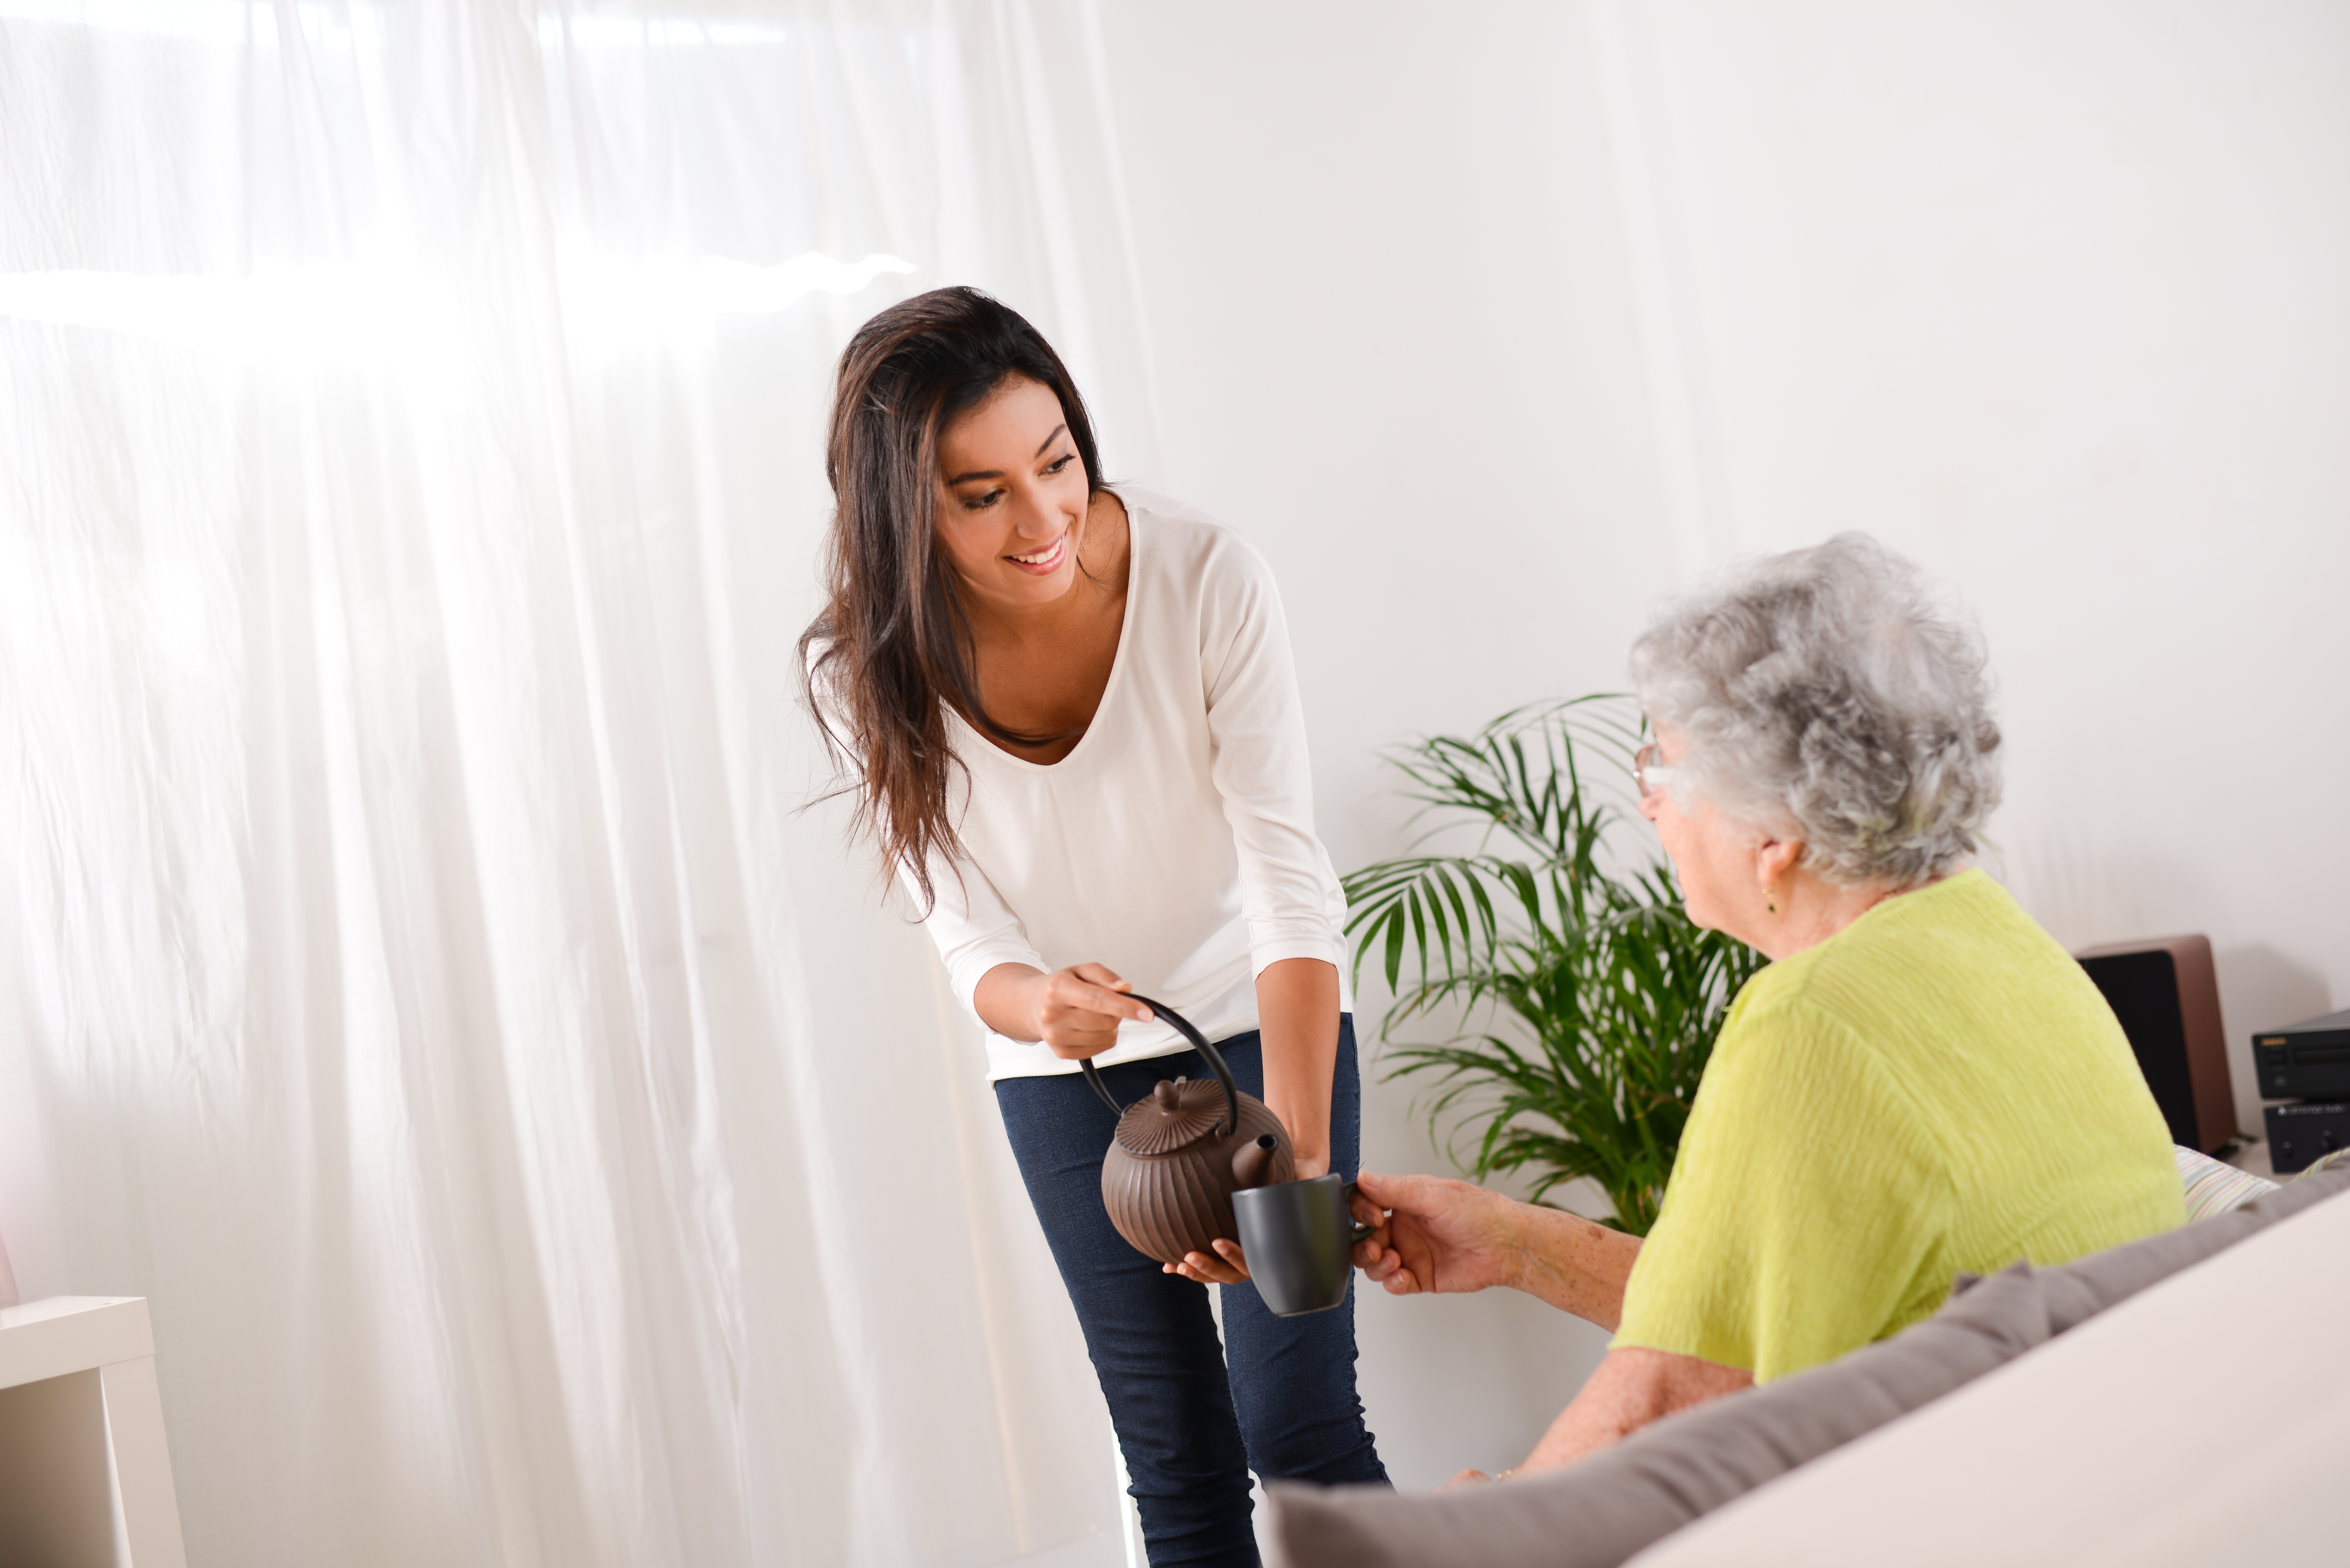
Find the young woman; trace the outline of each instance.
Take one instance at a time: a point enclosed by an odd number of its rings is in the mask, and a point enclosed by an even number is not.
[[[1128,992],[1158,997],[1218,1042],[1243,1091],[1263,1096],[1291,1134],[1301,1177],[1356,1168],[1359,1099],[1354,1042],[1342,984],[1343,893],[1313,827],[1305,739],[1280,604],[1265,566],[1237,535],[1192,510],[1104,483],[1086,408],[1055,351],[1023,317],[977,290],[947,287],[888,308],[861,328],[842,356],[827,460],[837,506],[828,548],[828,605],[801,642],[808,693],[829,737],[856,771],[865,826],[923,910],[959,996],[987,1026],[989,1070],[1015,1157],[1082,1325],[1118,1435],[1153,1563],[1255,1563],[1247,1472],[1336,1483],[1385,1480],[1355,1392],[1353,1307],[1288,1321],[1269,1314],[1227,1246],[1165,1269],[1122,1241],[1104,1211],[1098,1176],[1116,1123],[1076,1071],[1090,1057],[1123,1104],[1164,1077],[1209,1075],[1201,1056]],[[1203,1282],[1225,1284],[1222,1355]]]

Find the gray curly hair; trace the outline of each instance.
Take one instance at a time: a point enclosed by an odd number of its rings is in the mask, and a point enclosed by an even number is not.
[[[1631,649],[1631,676],[1653,722],[1679,739],[1669,787],[1685,805],[1693,792],[1745,826],[1804,840],[1804,864],[1830,882],[1914,888],[1945,873],[1976,848],[1976,834],[2000,800],[1999,731],[1991,717],[1991,688],[1981,635],[1969,618],[1943,607],[1914,565],[1862,533],[1843,533],[1825,544],[1742,564],[1666,605]]]

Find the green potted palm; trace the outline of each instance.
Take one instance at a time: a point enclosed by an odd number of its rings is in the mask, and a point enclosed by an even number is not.
[[[1419,846],[1448,829],[1472,828],[1475,845],[1467,854],[1414,854],[1368,866],[1345,877],[1356,973],[1376,960],[1394,998],[1380,1025],[1394,1077],[1420,1077],[1431,1128],[1457,1163],[1481,1181],[1501,1171],[1524,1174],[1538,1202],[1559,1185],[1587,1179],[1606,1196],[1612,1212],[1593,1218],[1641,1236],[1653,1225],[1700,1078],[1731,998],[1764,961],[1747,946],[1690,922],[1669,868],[1632,809],[1629,761],[1644,732],[1637,709],[1623,696],[1596,695],[1513,710],[1469,737],[1428,736],[1388,753],[1429,827]],[[1398,1030],[1451,1024],[1453,1033],[1431,1044],[1398,1043]]]

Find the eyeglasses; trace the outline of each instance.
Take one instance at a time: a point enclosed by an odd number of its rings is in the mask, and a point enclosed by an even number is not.
[[[1661,794],[1667,786],[1674,770],[1663,763],[1660,743],[1650,742],[1639,748],[1635,753],[1633,772],[1636,784],[1644,802]]]

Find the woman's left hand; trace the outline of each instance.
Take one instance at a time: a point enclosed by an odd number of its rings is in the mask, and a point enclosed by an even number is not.
[[[1180,1263],[1162,1264],[1162,1272],[1180,1274],[1201,1283],[1233,1284],[1251,1278],[1242,1246],[1236,1241],[1221,1239],[1212,1243],[1216,1255],[1191,1251]],[[1326,1151],[1316,1154],[1294,1153],[1295,1179],[1310,1179],[1326,1173],[1330,1161]]]
[[[1236,1241],[1220,1239],[1212,1243],[1216,1256],[1196,1251],[1188,1252],[1181,1262],[1162,1265],[1162,1272],[1178,1274],[1203,1284],[1235,1284],[1250,1278],[1242,1246]]]

